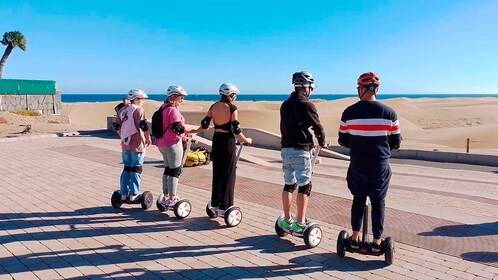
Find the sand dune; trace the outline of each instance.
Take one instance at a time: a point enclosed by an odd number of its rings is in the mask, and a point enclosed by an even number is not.
[[[423,98],[419,99],[397,98],[380,101],[396,110],[399,116],[403,138],[404,138],[403,147],[430,149],[435,148],[439,149],[444,148],[457,149],[463,152],[466,146],[466,139],[470,137],[471,149],[482,149],[490,153],[498,153],[498,98],[453,98],[435,99]],[[243,126],[263,129],[279,134],[279,109],[281,102],[236,102],[239,109],[239,118]],[[92,125],[98,127],[106,127],[106,117],[113,115],[115,103],[102,102],[104,103],[86,103],[64,104],[63,109],[63,115],[67,116],[73,125]],[[318,100],[314,101],[326,132],[327,138],[335,145],[337,137],[337,131],[342,111],[348,106],[356,102],[357,98],[348,98],[332,101]],[[199,124],[213,102],[195,102],[186,100],[180,107],[189,124]],[[149,118],[162,102],[147,100],[144,107]]]

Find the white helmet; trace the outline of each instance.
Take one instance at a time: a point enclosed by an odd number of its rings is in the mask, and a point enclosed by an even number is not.
[[[187,92],[180,86],[176,85],[172,85],[168,87],[167,92],[167,97],[169,97],[173,95],[186,96],[187,96]]]
[[[148,98],[147,94],[142,90],[140,89],[133,89],[128,92],[128,98],[129,100],[133,100],[137,98]]]
[[[234,84],[230,83],[225,83],[221,85],[219,89],[219,94],[221,95],[225,95],[227,96],[233,94],[238,94],[240,93],[238,89]]]

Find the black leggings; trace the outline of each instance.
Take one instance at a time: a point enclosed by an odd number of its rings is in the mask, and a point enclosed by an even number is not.
[[[218,207],[222,210],[225,210],[234,204],[234,191],[236,176],[236,155],[235,136],[231,133],[227,133],[215,132],[213,137],[212,146],[212,164],[213,172],[212,185],[211,206]]]

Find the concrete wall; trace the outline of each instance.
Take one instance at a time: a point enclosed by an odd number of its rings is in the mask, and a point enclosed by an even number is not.
[[[39,110],[43,114],[59,114],[62,106],[61,99],[61,92],[59,91],[54,95],[0,95],[0,111],[13,111],[29,109],[30,110]]]

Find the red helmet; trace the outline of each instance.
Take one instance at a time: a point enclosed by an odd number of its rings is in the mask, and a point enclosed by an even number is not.
[[[380,85],[380,78],[375,73],[371,72],[368,72],[361,75],[360,75],[357,81],[358,85],[361,86],[365,87],[374,86],[376,87]]]

